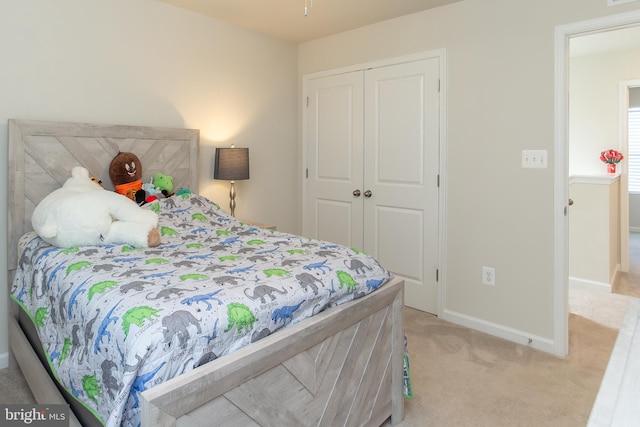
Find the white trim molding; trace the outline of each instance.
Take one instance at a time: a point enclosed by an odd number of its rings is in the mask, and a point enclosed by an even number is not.
[[[620,173],[618,172],[614,174],[585,175],[571,175],[569,178],[569,185],[576,183],[585,184],[606,185],[610,185],[614,182],[620,179]]]
[[[636,1],[638,0],[607,0],[607,4],[609,7],[632,2]]]
[[[599,282],[591,280],[581,278],[573,277],[569,277],[569,287],[576,286],[594,286],[606,290],[611,291],[611,284],[603,282]]]
[[[553,340],[532,334],[502,325],[480,319],[457,312],[445,309],[442,316],[442,319],[458,325],[466,327],[497,337],[520,344],[534,348],[549,353],[555,353],[555,345]]]

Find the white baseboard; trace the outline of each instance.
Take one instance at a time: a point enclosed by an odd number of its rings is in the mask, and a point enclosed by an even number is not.
[[[466,327],[520,344],[553,354],[555,349],[554,341],[547,338],[541,337],[501,325],[476,318],[449,310],[445,310],[441,319]]]
[[[576,285],[583,285],[601,287],[610,291],[612,286],[608,283],[595,281],[584,279],[574,277],[570,277],[568,278],[569,282],[569,286]]]
[[[616,281],[618,274],[621,270],[621,264],[617,264],[615,269],[610,280],[610,287],[614,286],[613,285]]]
[[[0,353],[0,369],[3,369],[8,367],[9,363],[9,353],[7,352],[3,353]]]

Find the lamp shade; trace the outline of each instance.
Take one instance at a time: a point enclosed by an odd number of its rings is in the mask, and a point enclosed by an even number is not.
[[[214,179],[225,180],[244,180],[249,179],[249,148],[216,148],[214,164]]]

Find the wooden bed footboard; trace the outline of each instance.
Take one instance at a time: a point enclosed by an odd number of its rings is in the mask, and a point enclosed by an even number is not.
[[[402,389],[404,345],[403,314],[403,280],[394,279],[377,291],[359,300],[330,309],[287,329],[141,393],[143,426],[284,426],[379,426],[390,417],[393,425],[404,419],[403,393]]]

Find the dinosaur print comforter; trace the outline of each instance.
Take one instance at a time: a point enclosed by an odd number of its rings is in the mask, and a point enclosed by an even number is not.
[[[36,326],[51,368],[60,383],[101,421],[108,426],[139,426],[140,392],[242,347],[332,306],[360,297],[377,289],[392,276],[372,258],[355,250],[329,243],[259,228],[241,222],[225,213],[214,203],[201,196],[189,194],[160,200],[144,206],[159,213],[162,244],[156,248],[143,249],[122,245],[84,247],[65,249],[50,246],[32,232],[21,238],[19,263],[11,296],[30,316]]]

